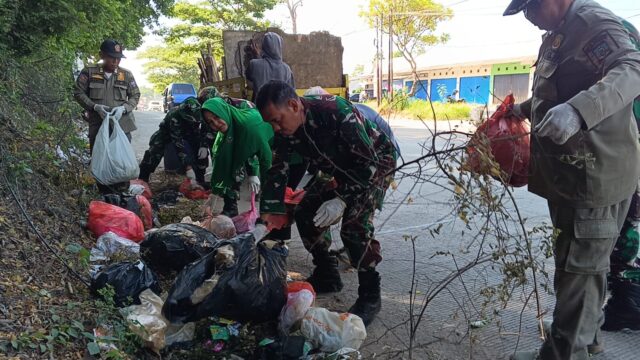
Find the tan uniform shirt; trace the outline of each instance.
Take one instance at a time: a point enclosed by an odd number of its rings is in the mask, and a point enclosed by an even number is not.
[[[140,98],[140,92],[133,76],[130,71],[120,67],[108,78],[105,75],[101,64],[86,66],[77,78],[74,90],[74,97],[87,112],[88,110],[90,127],[95,127],[100,125],[102,121],[98,113],[93,110],[94,104],[100,104],[112,107],[120,106],[124,106],[126,110],[119,123],[125,133],[129,133],[136,130],[135,120],[133,111],[137,105]]]
[[[548,110],[557,105],[567,103],[575,108],[584,121],[583,128],[563,145],[556,145],[549,139],[532,134],[529,190],[558,205],[580,208],[605,207],[628,199],[635,190],[640,174],[640,152],[637,135],[638,131],[632,112],[633,99],[640,94],[640,54],[631,42],[628,33],[615,15],[592,0],[575,0],[559,29],[545,34],[539,53],[533,84],[533,97],[523,104],[523,110],[532,122],[532,128],[543,119]]]

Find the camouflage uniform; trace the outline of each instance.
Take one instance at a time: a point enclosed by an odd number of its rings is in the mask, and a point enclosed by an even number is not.
[[[192,166],[198,182],[204,183],[204,175],[209,163],[208,157],[204,159],[198,159],[197,155],[199,148],[204,147],[210,150],[217,134],[213,129],[204,122],[201,111],[201,104],[193,97],[187,99],[177,107],[169,111],[159,126],[159,130],[152,135],[149,142],[149,148],[145,153],[140,166],[140,178],[147,181],[150,174],[154,172],[164,155],[166,144],[173,143],[176,149],[177,155],[183,166]],[[253,104],[245,100],[227,97],[219,93],[215,88],[211,87],[211,90],[204,94],[203,98],[222,97],[230,104],[240,108],[253,107]]]
[[[374,238],[373,215],[375,208],[381,207],[385,191],[393,177],[390,173],[395,166],[396,159],[393,145],[385,135],[379,132],[345,99],[333,96],[313,96],[301,98],[306,111],[306,122],[294,135],[287,137],[276,135],[274,142],[274,153],[273,164],[266,177],[261,203],[261,213],[285,214],[284,194],[289,174],[289,160],[292,153],[296,152],[321,172],[306,189],[305,196],[295,210],[295,219],[306,249],[313,254],[329,251],[330,237],[324,235],[329,228],[317,228],[313,222],[313,217],[322,203],[338,196],[347,204],[342,219],[341,237],[350,257],[352,265],[359,269],[373,269],[382,259],[379,242]]]
[[[124,106],[126,111],[119,122],[122,129],[131,140],[130,132],[136,130],[135,120],[133,111],[137,105],[140,98],[140,92],[132,73],[128,70],[120,67],[107,79],[102,64],[97,64],[85,67],[77,78],[73,93],[76,100],[85,110],[84,118],[89,122],[89,134],[90,146],[92,150],[102,120],[98,113],[94,111],[94,105],[99,104],[111,107]]]
[[[177,107],[169,111],[159,126],[159,130],[152,135],[149,142],[149,148],[145,153],[140,166],[140,177],[147,181],[150,173],[154,172],[164,155],[166,144],[174,143],[177,155],[183,166],[192,166],[198,181],[204,183],[204,176],[208,163],[208,157],[204,159],[198,159],[197,153],[200,147],[211,148],[216,134],[203,120],[199,102],[193,97],[187,99]]]

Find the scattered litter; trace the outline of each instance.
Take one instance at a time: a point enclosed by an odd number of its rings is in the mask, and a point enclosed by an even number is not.
[[[113,259],[117,259],[117,261],[130,260],[137,260],[139,257],[140,249],[140,245],[130,240],[119,236],[112,232],[106,232],[98,238],[95,247],[91,248],[90,263],[109,261]]]
[[[59,158],[64,161],[66,162],[69,160],[67,155],[65,155],[65,154],[59,145],[57,145],[56,148],[56,153],[58,157]]]
[[[311,284],[307,282],[294,282],[287,285],[287,302],[280,313],[279,324],[279,329],[283,334],[288,335],[291,330],[291,327],[302,320],[308,310],[313,304],[316,294]]]
[[[304,317],[301,324],[301,333],[317,348],[324,352],[335,352],[345,347],[358,350],[366,338],[367,335],[366,330],[361,318],[356,315],[348,313],[336,313],[323,308],[310,308]]]
[[[206,190],[200,186],[196,184],[192,184],[190,179],[186,178],[179,187],[179,191],[183,194],[189,199],[196,200],[207,200],[210,194],[210,190]]]
[[[100,350],[107,352],[113,350],[118,350],[117,348],[111,339],[114,339],[111,328],[107,328],[103,326],[99,326],[93,329],[93,334],[95,342],[98,346]]]
[[[311,351],[312,347],[310,343],[302,336],[288,336],[281,339],[274,340],[272,339],[263,339],[259,344],[261,348],[260,351],[260,359],[271,359],[294,360],[304,358]]]
[[[145,342],[145,346],[151,349],[157,353],[164,348],[174,344],[187,342],[193,340],[195,332],[195,323],[189,323],[182,325],[171,325],[168,321],[162,314],[163,300],[148,288],[139,295],[141,305],[134,305],[121,309],[121,314],[126,318],[129,323],[129,328]]]
[[[488,320],[484,319],[483,320],[471,321],[469,323],[470,327],[474,329],[477,329],[485,327],[489,323]]]
[[[176,206],[178,199],[183,194],[174,190],[167,190],[160,193],[153,197],[153,204],[158,207],[163,207]]]
[[[134,195],[141,195],[150,200],[153,198],[153,194],[148,183],[143,180],[139,179],[134,179],[130,181],[130,183],[129,192]],[[142,189],[142,191],[139,190]]]
[[[255,200],[255,194],[253,191],[251,194],[251,209],[232,218],[235,229],[238,234],[244,233],[253,230],[255,227],[255,223],[259,215],[256,207]]]
[[[140,304],[139,294],[146,289],[150,289],[156,293],[160,293],[161,290],[154,274],[141,260],[136,262],[127,262],[117,263],[103,267],[91,280],[91,290],[94,295],[99,296],[98,291],[104,288],[108,285],[112,286],[114,290],[114,301],[117,307],[122,307],[132,304]]]
[[[237,235],[236,228],[232,219],[224,215],[218,215],[211,217],[209,217],[202,222],[202,226],[218,236],[219,238],[224,239],[231,239]]]
[[[132,195],[134,196],[115,194],[106,194],[108,195],[103,195],[102,200],[107,203],[129,210],[139,216],[143,223],[145,230],[151,229],[153,226],[153,211],[150,203],[148,199],[141,195]]]
[[[216,244],[219,240],[216,236],[204,228],[191,224],[178,223],[165,226],[159,229],[153,229],[147,233],[145,240],[141,244],[141,252],[142,258],[151,268],[160,273],[166,273],[172,271],[180,271],[188,264],[200,258],[214,250]]]
[[[100,237],[103,234],[110,231],[120,236],[138,243],[144,239],[144,226],[141,219],[137,215],[130,211],[101,201],[93,201],[89,204],[88,229],[93,232],[96,237]]]
[[[126,318],[129,323],[129,328],[145,342],[145,346],[157,352],[165,347],[165,333],[167,329],[167,322],[164,318],[161,313],[163,302],[161,298],[148,288],[139,294],[140,305],[134,305],[121,309],[122,315]]]
[[[171,321],[175,323],[195,321],[208,316],[220,316],[237,321],[257,323],[276,319],[285,303],[285,279],[286,275],[285,264],[288,251],[286,247],[280,246],[269,249],[261,244],[255,244],[253,235],[248,233],[239,236],[232,240],[220,242],[219,246],[232,245],[235,256],[235,263],[229,267],[216,263],[217,251],[209,254],[199,260],[188,265],[178,275],[163,308],[164,315]],[[191,297],[195,290],[216,273],[220,274],[218,281],[212,292],[200,304],[193,304]]]

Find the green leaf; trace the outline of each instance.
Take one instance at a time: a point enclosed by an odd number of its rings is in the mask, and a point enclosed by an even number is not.
[[[55,314],[53,316],[52,314],[51,320],[55,322],[59,322],[60,320],[60,316],[59,316]]]
[[[19,346],[19,344],[17,340],[16,339],[12,339],[11,342],[12,347],[17,350],[18,350]]]
[[[92,341],[96,339],[95,338],[94,334],[87,332],[82,332],[82,335],[86,338],[92,340]]]
[[[100,353],[100,349],[99,345],[95,342],[89,342],[87,345],[87,350],[88,350],[90,355],[96,355]]]
[[[77,330],[75,328],[71,327],[66,331],[68,335],[74,338],[78,338],[79,334]]]
[[[47,350],[47,346],[44,344],[40,344],[39,347],[41,353],[45,353]]]
[[[50,333],[53,338],[54,336],[54,338],[59,336],[60,334],[59,330],[55,328],[51,330],[51,333]]]

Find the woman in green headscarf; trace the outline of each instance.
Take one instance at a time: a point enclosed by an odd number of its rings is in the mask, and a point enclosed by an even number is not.
[[[229,200],[235,203],[238,197],[237,185],[242,179],[242,171],[248,161],[251,166],[248,168],[251,190],[257,193],[260,189],[260,175],[264,175],[271,166],[272,158],[272,151],[269,145],[274,135],[272,128],[268,123],[264,122],[259,112],[253,108],[240,109],[230,105],[221,98],[214,98],[206,101],[202,106],[203,117],[209,126],[218,132],[217,136],[212,149],[212,160],[213,168],[211,178],[212,194],[225,198],[225,209]],[[233,216],[237,214],[230,213],[224,215]]]

